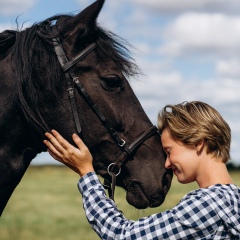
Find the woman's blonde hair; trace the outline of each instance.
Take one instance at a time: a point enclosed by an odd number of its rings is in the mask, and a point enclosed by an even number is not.
[[[177,140],[185,144],[195,146],[203,141],[206,147],[208,153],[212,154],[216,157],[221,159],[225,164],[230,158],[231,130],[229,126],[219,113],[212,107],[207,104],[203,102],[197,101],[190,102],[184,102],[180,104],[174,105],[169,105],[165,106],[158,116],[158,126],[160,133],[166,128],[168,128],[172,137]]]

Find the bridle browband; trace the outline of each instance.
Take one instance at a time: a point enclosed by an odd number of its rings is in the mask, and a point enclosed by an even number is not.
[[[72,69],[73,66],[80,61],[85,57],[98,46],[96,43],[92,43],[71,60],[68,59],[64,51],[61,43],[59,38],[53,38],[53,46],[59,62],[67,80],[68,92],[72,110],[73,114],[74,120],[78,134],[82,133],[81,132],[81,126],[77,109],[74,91],[74,86],[75,84],[82,96],[87,103],[93,111],[97,116],[102,124],[108,131],[113,139],[117,144],[122,151],[122,153],[116,162],[109,165],[107,169],[107,173],[111,176],[112,181],[111,182],[106,178],[104,182],[104,187],[108,189],[110,198],[114,200],[114,194],[116,182],[116,177],[120,174],[122,166],[129,160],[133,158],[138,147],[146,140],[158,132],[156,125],[151,127],[140,135],[135,141],[128,145],[125,140],[121,138],[117,132],[106,119],[102,112],[101,112],[96,104],[92,100],[81,83],[80,83],[79,79],[75,74]]]

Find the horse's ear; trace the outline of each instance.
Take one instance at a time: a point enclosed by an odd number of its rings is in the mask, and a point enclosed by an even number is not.
[[[78,23],[84,23],[90,27],[96,24],[96,20],[100,12],[105,1],[106,0],[98,0],[86,8],[75,17],[75,22]]]
[[[88,31],[94,28],[95,27],[97,18],[102,8],[105,1],[106,0],[98,0],[86,8],[77,15],[73,17],[66,22],[68,23],[64,25],[63,34],[66,38],[72,37],[71,38],[71,40],[74,41],[73,39],[75,36],[75,40],[80,37],[82,37],[86,34],[88,34]]]

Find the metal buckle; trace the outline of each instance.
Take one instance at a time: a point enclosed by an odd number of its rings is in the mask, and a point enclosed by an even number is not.
[[[113,163],[112,163],[108,166],[107,171],[110,176],[112,175],[112,172],[110,171],[110,167],[117,164]],[[119,168],[119,170],[117,174],[114,175],[117,176],[120,174],[121,170],[121,168]]]
[[[126,144],[125,140],[121,139],[122,141],[121,145],[120,143],[117,144],[121,147],[122,147]]]

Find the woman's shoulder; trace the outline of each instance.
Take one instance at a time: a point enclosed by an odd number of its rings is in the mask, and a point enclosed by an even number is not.
[[[218,211],[231,211],[238,212],[240,208],[240,204],[239,200],[240,196],[240,188],[236,186],[231,184],[225,185],[216,184],[207,188],[200,188],[192,191],[185,195],[177,205],[172,209],[176,212],[186,212],[186,213],[190,211],[190,209],[196,213],[203,212],[207,212],[213,216],[218,215]]]
[[[240,188],[237,186],[233,184],[216,184],[205,188],[200,188],[192,191],[185,195],[183,199],[185,199],[192,198],[192,197],[196,198],[201,197],[199,198],[205,197],[212,196],[217,196],[221,198],[222,197],[230,195],[231,196],[239,196],[240,198]]]
[[[240,224],[239,220],[240,214],[240,188],[235,185],[231,184],[221,185],[222,184],[217,184],[206,188],[200,188],[196,190],[192,191],[185,196],[174,209],[173,207],[174,213],[179,220],[185,224],[186,223],[191,221],[197,223],[198,225],[201,224],[206,225],[213,224],[216,229],[224,224],[225,229],[235,236],[239,236],[240,232]]]
[[[217,184],[215,185],[210,186],[207,188],[200,188],[192,191],[185,195],[180,202],[180,204],[186,203],[188,204],[192,202],[196,204],[211,205],[217,207],[226,206],[235,205],[236,208],[240,207],[239,199],[240,197],[240,188],[237,186],[233,184]]]

